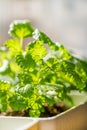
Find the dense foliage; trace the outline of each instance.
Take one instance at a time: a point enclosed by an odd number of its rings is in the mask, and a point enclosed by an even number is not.
[[[87,63],[84,61],[75,57],[60,43],[56,43],[51,40],[46,34],[32,27],[29,21],[22,21],[18,20],[20,21],[14,21],[11,25],[9,31],[9,33],[11,37],[11,39],[7,40],[4,47],[0,47],[0,111],[5,111],[5,112],[9,109],[15,110],[16,111],[25,110],[29,110],[29,115],[33,117],[39,117],[42,111],[43,113],[44,109],[44,104],[47,103],[52,106],[54,104],[59,101],[59,102],[62,101],[67,100],[70,102],[72,102],[69,96],[69,93],[73,90],[81,91],[85,91],[87,89],[86,85],[87,81]],[[29,37],[34,39],[33,40],[24,46],[24,39]]]

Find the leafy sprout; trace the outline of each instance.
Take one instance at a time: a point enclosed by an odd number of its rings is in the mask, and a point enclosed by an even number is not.
[[[69,100],[67,101],[73,104],[73,103],[69,95],[69,93],[73,90],[82,91],[86,91],[87,89],[87,63],[84,61],[73,56],[68,49],[64,47],[61,43],[56,42],[56,43],[51,40],[46,34],[32,27],[29,21],[23,20],[18,20],[13,22],[10,26],[9,33],[12,37],[12,38],[6,41],[5,44],[5,49],[1,48],[0,49],[0,53],[1,57],[0,58],[0,111],[6,111],[9,109],[16,110],[14,111],[28,110],[29,115],[33,117],[39,117],[44,110],[44,106],[46,102],[47,103],[51,106],[55,104],[57,102],[65,102],[65,100]],[[26,46],[25,44],[25,49],[23,48],[24,44],[24,39],[30,37],[31,37],[35,40],[28,42]],[[9,83],[5,81],[7,81],[8,81],[7,77],[11,78],[14,82],[13,84],[9,79]],[[6,76],[5,80],[4,76]],[[4,79],[4,81],[1,80],[2,79]]]

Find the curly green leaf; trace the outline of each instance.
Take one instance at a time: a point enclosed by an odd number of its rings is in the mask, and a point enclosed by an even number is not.
[[[10,26],[9,33],[10,35],[16,38],[24,38],[32,36],[33,28],[28,20],[18,20],[14,21],[13,24],[12,22]]]

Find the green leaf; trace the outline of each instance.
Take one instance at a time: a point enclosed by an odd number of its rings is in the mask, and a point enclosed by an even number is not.
[[[28,100],[28,103],[26,107],[29,108],[29,115],[33,117],[37,117],[40,116],[41,112],[42,110],[43,112],[43,105],[45,102],[45,97],[41,95],[39,95],[37,87],[33,85],[27,84],[26,86],[19,88],[21,87],[17,88],[16,93],[18,94],[27,100]]]
[[[52,106],[56,103],[54,97],[50,96],[47,95],[46,98],[46,102],[51,106]],[[57,101],[58,101],[58,100],[57,99]]]
[[[30,107],[29,114],[31,117],[39,117],[42,111],[43,112],[44,111],[44,107],[43,106],[45,102],[45,97],[43,95],[39,95],[37,91],[38,90],[34,90],[34,91],[31,98],[29,99],[29,103]]]
[[[26,86],[19,88],[15,89],[17,90],[15,91],[24,97],[27,98],[31,98],[31,97],[33,94],[34,89],[32,85],[28,84],[26,84]]]
[[[5,44],[6,46],[9,50],[11,56],[14,56],[18,53],[22,52],[22,48],[21,45],[17,39],[10,39],[6,41]]]
[[[38,110],[36,109],[37,110],[33,109],[35,110],[31,109],[30,108],[29,113],[30,117],[39,117],[41,113],[39,109]]]
[[[58,50],[58,46],[53,42],[51,40],[46,34],[42,32],[37,29],[35,29],[35,31],[33,33],[33,38],[36,40],[43,41],[44,43],[49,45],[51,49]]]
[[[4,81],[1,81],[0,79],[0,111],[4,111],[5,112],[8,108],[8,100],[10,92],[10,87],[11,87],[9,83]]]
[[[8,91],[10,88],[11,87],[8,81],[6,81],[0,80],[0,91]]]
[[[65,48],[62,44],[58,44],[59,48],[58,47],[59,57],[60,59],[69,60],[71,60],[73,57],[70,53],[68,49]]]
[[[14,93],[9,99],[9,104],[12,109],[16,111],[24,110],[27,109],[28,104],[28,100],[24,98],[24,97],[17,93]]]
[[[28,68],[29,71],[33,71],[36,65],[35,61],[33,60],[31,55],[27,53],[22,53],[24,54],[20,53],[17,55],[16,56],[16,61],[19,66],[26,69]]]
[[[20,73],[24,70],[14,61],[10,62],[10,68],[11,70],[15,75]]]
[[[68,61],[62,61],[60,62],[55,65],[54,65],[53,69],[56,69],[53,71],[57,72],[59,77],[68,82],[75,86],[78,90],[83,90],[84,89],[86,85],[84,80],[75,72],[75,65],[72,63]]]
[[[9,33],[10,35],[16,38],[24,38],[32,36],[33,29],[29,21],[27,20],[17,20],[13,22],[13,24],[12,22],[10,26]]]
[[[1,91],[0,89],[0,111],[5,112],[7,111],[8,107],[8,99],[7,92],[5,91]]]
[[[29,72],[25,73],[27,72],[23,72],[23,73],[18,74],[19,83],[21,87],[23,87],[28,84],[33,84],[33,81],[31,76]]]
[[[28,51],[31,55],[33,59],[37,62],[44,58],[46,56],[47,52],[46,47],[44,45],[43,41],[35,41],[34,43],[29,45],[28,47]]]
[[[79,59],[75,59],[74,57],[75,61],[75,70],[78,74],[79,75],[80,75],[82,79],[86,82],[87,78],[87,63],[86,62]]]

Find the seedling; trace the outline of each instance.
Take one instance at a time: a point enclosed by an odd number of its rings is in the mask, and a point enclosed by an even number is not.
[[[28,116],[35,117],[39,117],[45,110],[45,105],[54,106],[55,103],[62,102],[68,101],[70,104],[74,105],[74,104],[69,94],[73,91],[80,91],[78,92],[86,91],[87,89],[86,85],[87,81],[87,63],[84,61],[72,55],[70,51],[63,46],[63,44],[56,42],[56,43],[51,40],[46,34],[31,26],[31,22],[23,20],[19,21],[14,21],[11,25],[9,31],[11,38],[5,42],[5,46],[0,49],[0,82],[0,111],[3,112],[7,112],[8,110],[17,111],[27,111],[28,115]],[[30,38],[34,39],[30,42],[30,41],[24,45],[24,42],[25,38]]]

